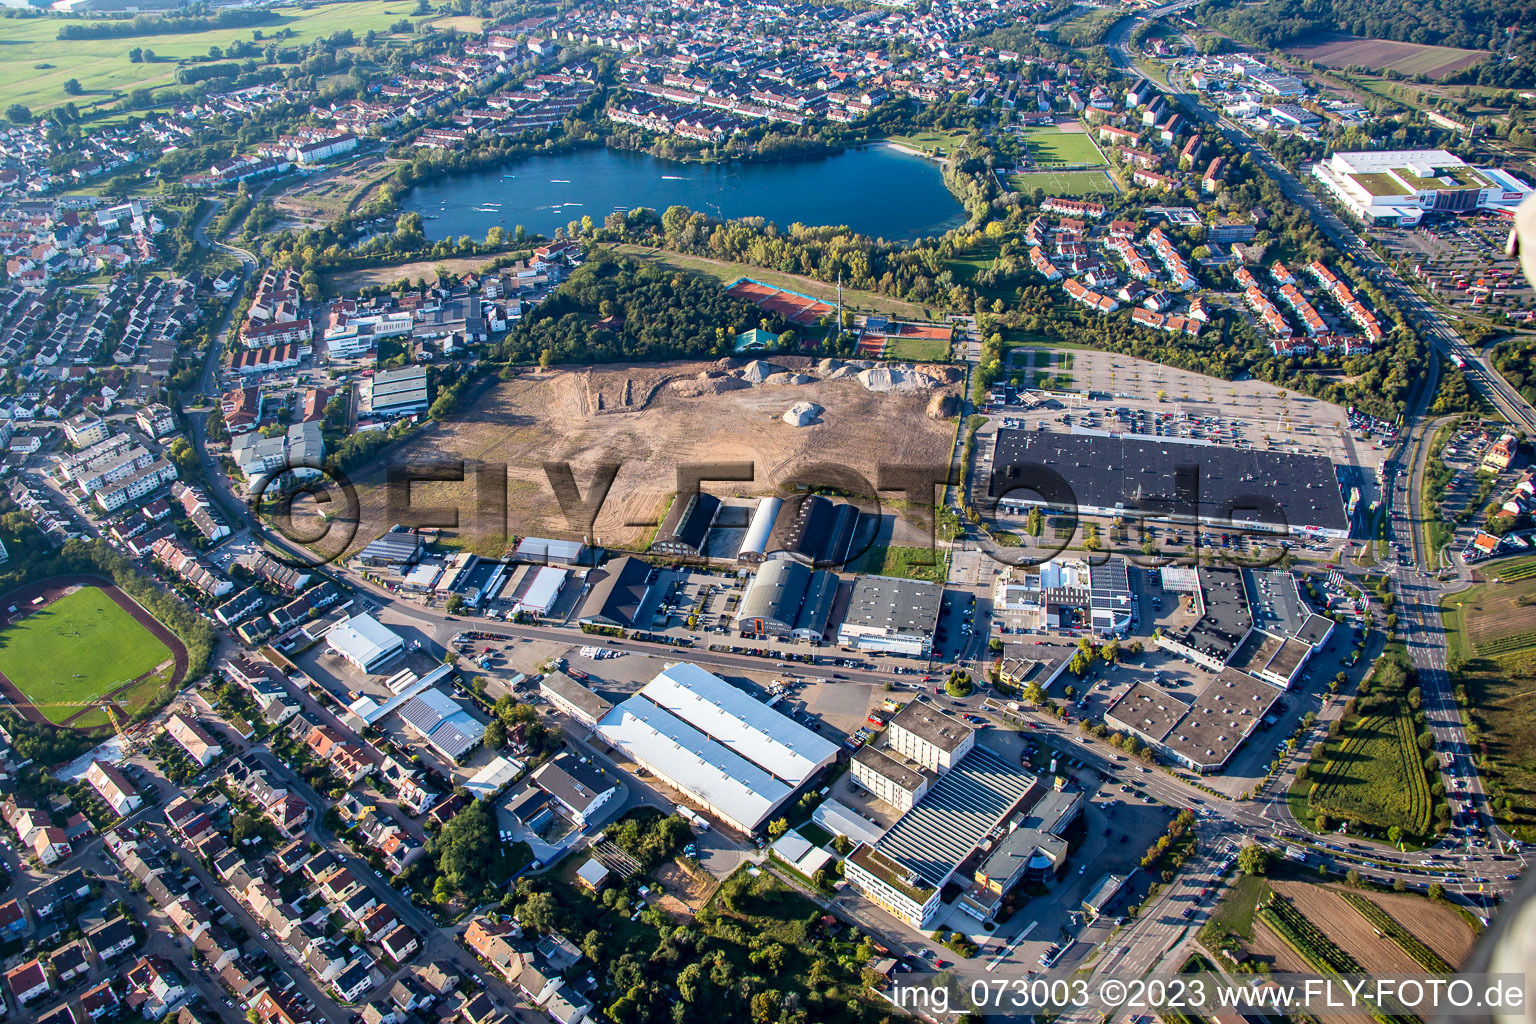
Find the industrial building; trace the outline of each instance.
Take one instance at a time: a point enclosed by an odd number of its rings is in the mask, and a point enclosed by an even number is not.
[[[960,909],[984,922],[993,920],[1008,894],[1021,884],[1043,884],[1065,865],[1070,847],[1064,833],[1081,816],[1085,796],[1080,790],[1066,790],[1064,777],[1056,776],[1057,787],[1042,795],[1026,814],[1010,823],[1008,832],[998,840],[983,840],[981,861],[972,874],[972,882],[955,903]]]
[[[1286,535],[1298,533],[1342,541],[1350,531],[1333,465],[1326,457],[1241,448],[1166,437],[1157,438],[1086,431],[1065,433],[1004,429],[997,432],[989,494],[1002,510],[1023,513],[1033,506],[1064,515],[1129,518],[1203,525],[1242,532]]]
[[[995,621],[1008,630],[1034,632],[1077,627],[1089,629],[1100,636],[1123,635],[1133,626],[1135,604],[1125,560],[1117,557],[1093,566],[1080,559],[1016,567],[999,576],[993,588],[993,612]]]
[[[545,538],[525,537],[517,544],[514,557],[519,561],[537,564],[566,565],[588,565],[592,563],[594,551],[583,542]]]
[[[515,611],[539,617],[547,616],[554,606],[569,574],[566,569],[552,566],[540,566],[513,597]]]
[[[787,636],[810,643],[820,643],[825,635],[839,584],[838,576],[829,571],[811,569],[799,562],[785,559],[774,559],[763,563],[749,584],[736,613],[736,629],[740,632],[760,635]]]
[[[941,605],[942,587],[936,584],[910,579],[876,576],[862,576],[854,582],[846,613],[838,631],[838,644],[859,649],[926,657],[930,651]]]
[[[751,518],[749,525],[738,550],[737,561],[744,565],[756,565],[764,561],[773,528],[783,504],[782,498],[770,496],[760,500]]]
[[[370,377],[364,377],[359,386],[359,413],[365,416],[394,417],[425,412],[429,406],[427,370],[424,366],[415,365],[392,370],[378,370]]]
[[[631,556],[625,555],[590,573],[587,580],[590,589],[582,605],[578,618],[582,624],[606,626],[627,629],[639,624],[637,620],[653,581],[653,569],[646,563]]]
[[[1459,214],[1479,210],[1512,211],[1531,191],[1531,185],[1498,168],[1470,166],[1453,154],[1439,149],[1338,152],[1312,166],[1312,173],[1356,219],[1367,225],[1415,226],[1428,214]]]
[[[483,740],[485,727],[447,694],[434,688],[428,688],[416,694],[399,707],[400,716],[407,726],[444,757],[454,763],[458,763]]]
[[[368,614],[358,614],[341,621],[326,634],[328,648],[363,673],[373,673],[385,663],[404,651],[404,645],[401,638]]]
[[[1196,619],[1183,629],[1162,631],[1154,638],[1158,646],[1213,671],[1221,670],[1246,638],[1253,625],[1249,599],[1241,571],[1234,568],[1206,568],[1188,572],[1171,573],[1163,569],[1163,588],[1177,593],[1187,587],[1188,599]]]
[[[836,757],[838,747],[716,676],[692,664],[680,663],[669,666],[636,694],[616,706],[599,721],[596,730],[604,740],[721,819],[743,832],[753,832]]]
[[[767,549],[767,557],[793,559],[809,566],[824,568],[841,568],[847,561],[860,516],[859,508],[849,503],[833,500],[817,494],[801,494],[793,497],[778,511]]]
[[[650,549],[660,553],[697,558],[704,554],[709,531],[723,504],[719,498],[699,491],[676,497],[659,527]]]
[[[551,671],[542,677],[539,684],[541,695],[560,711],[589,728],[593,728],[614,708],[611,703],[561,671]]]

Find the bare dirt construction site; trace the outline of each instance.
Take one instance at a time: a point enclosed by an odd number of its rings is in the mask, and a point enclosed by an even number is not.
[[[691,920],[701,910],[718,887],[718,882],[700,867],[689,871],[675,861],[667,861],[656,869],[652,875],[666,894],[655,901],[662,909],[681,921]]]
[[[459,417],[425,427],[390,456],[417,464],[464,461],[506,467],[506,517],[476,514],[475,471],[469,468],[464,482],[423,482],[412,485],[411,505],[457,509],[461,545],[493,555],[509,535],[583,536],[590,533],[609,547],[647,545],[678,486],[677,469],[682,464],[749,463],[755,472],[753,480],[705,485],[714,494],[765,494],[798,483],[846,487],[862,478],[873,488],[880,465],[948,465],[955,436],[955,420],[938,418],[960,386],[958,368],[775,357],[770,361],[730,360],[621,367],[565,368],[527,374],[499,384]],[[557,500],[545,467],[567,463],[583,499],[590,501],[600,465],[618,465],[610,491],[590,524],[591,512],[566,515]],[[357,475],[362,518],[353,549],[389,529],[394,518],[387,509],[384,464]],[[820,407],[808,426],[792,426],[783,415],[800,402]]]
[[[1284,48],[1285,53],[1331,67],[1362,66],[1376,71],[1395,70],[1404,74],[1422,74],[1431,79],[1442,78],[1493,56],[1489,51],[1419,44],[1385,39],[1365,38],[1330,32],[1309,35]]]

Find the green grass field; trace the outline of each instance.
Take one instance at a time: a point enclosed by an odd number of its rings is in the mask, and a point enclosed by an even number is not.
[[[941,361],[948,358],[950,347],[949,342],[938,339],[904,338],[890,340],[886,351],[892,358],[915,361]]]
[[[1040,165],[1062,164],[1067,165],[1102,166],[1107,162],[1087,132],[1064,132],[1059,125],[1022,128],[1021,134],[1032,158]]]
[[[856,572],[942,583],[947,577],[947,555],[945,551],[925,548],[875,544],[865,552],[857,562]]]
[[[90,701],[122,687],[172,659],[172,652],[99,588],[83,588],[37,611],[0,634],[0,671],[28,698],[39,703]],[[39,708],[51,722],[61,723],[83,709],[71,707]]]
[[[935,129],[887,136],[887,141],[912,148],[930,152],[938,150],[941,155],[951,152],[963,142],[968,133],[964,130],[955,129],[951,130]]]
[[[787,289],[828,301],[835,301],[838,287],[806,277],[778,272],[745,264],[740,264],[689,256],[620,242],[609,247],[615,252],[637,257],[648,263],[660,264],[712,277],[724,284],[748,277],[766,284]],[[857,289],[843,288],[844,308],[875,311],[899,318],[921,322],[927,319],[923,305]]]
[[[0,107],[20,102],[36,113],[73,100],[84,113],[98,105],[111,103],[135,88],[153,88],[174,84],[178,61],[193,57],[207,57],[210,45],[224,48],[237,39],[249,41],[257,27],[268,40],[285,27],[294,34],[279,45],[299,48],[344,29],[351,29],[359,39],[369,30],[384,32],[401,18],[411,18],[414,5],[406,0],[357,0],[319,5],[305,9],[284,7],[282,20],[267,25],[195,33],[139,36],[97,40],[58,40],[57,33],[65,22],[54,18],[11,19],[0,23],[0,52],[7,58],[0,65]],[[156,63],[130,63],[127,52],[134,46],[154,51]],[[64,82],[77,78],[85,92],[73,98],[64,94]]]
[[[1508,571],[1516,580],[1473,587],[1443,599],[1441,611],[1453,684],[1466,693],[1465,716],[1470,722],[1469,738],[1485,753],[1478,766],[1512,832],[1525,839],[1536,839],[1536,698],[1536,655],[1531,634],[1536,613],[1536,576],[1526,575],[1529,558],[1504,562],[1496,571],[1502,580]]]
[[[1061,172],[1043,171],[1009,175],[1006,182],[1014,192],[1030,193],[1036,188],[1043,189],[1047,194],[1068,196],[1104,194],[1116,194],[1115,186],[1104,171],[1067,171]]]
[[[1397,825],[1412,833],[1424,834],[1429,831],[1435,804],[1420,764],[1424,755],[1415,744],[1416,731],[1410,712],[1405,706],[1394,715],[1367,717],[1330,744],[1329,757],[1322,769],[1311,774],[1317,787],[1311,791],[1309,803],[1312,814],[1323,813],[1355,823],[1367,823],[1383,827]]]

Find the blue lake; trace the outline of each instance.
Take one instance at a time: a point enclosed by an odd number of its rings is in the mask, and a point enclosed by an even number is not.
[[[785,228],[792,223],[846,225],[865,235],[899,241],[940,234],[965,222],[965,211],[944,186],[939,166],[884,146],[871,146],[828,157],[766,163],[705,165],[665,161],[647,155],[597,148],[520,159],[495,169],[450,177],[415,187],[406,198],[403,209],[421,213],[429,240],[468,235],[481,240],[491,226],[500,225],[510,232],[518,225],[545,236],[587,215],[600,224],[610,212],[648,206],[660,212],[676,203],[719,218],[761,216]]]

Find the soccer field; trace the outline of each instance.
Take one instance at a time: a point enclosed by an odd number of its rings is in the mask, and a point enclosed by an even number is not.
[[[27,699],[41,703],[90,701],[122,687],[174,658],[170,649],[150,633],[103,590],[87,586],[48,605],[0,633],[0,671]],[[51,722],[60,723],[83,710],[75,707],[39,708]]]
[[[1042,171],[1008,176],[1008,185],[1017,192],[1029,192],[1036,188],[1041,188],[1049,194],[1066,196],[1104,194],[1114,194],[1116,190],[1106,173],[1101,171],[1068,171],[1064,172]]]
[[[1022,129],[1025,144],[1032,159],[1039,165],[1068,165],[1101,166],[1106,162],[1094,143],[1090,135],[1084,132],[1063,132],[1059,125]]]

